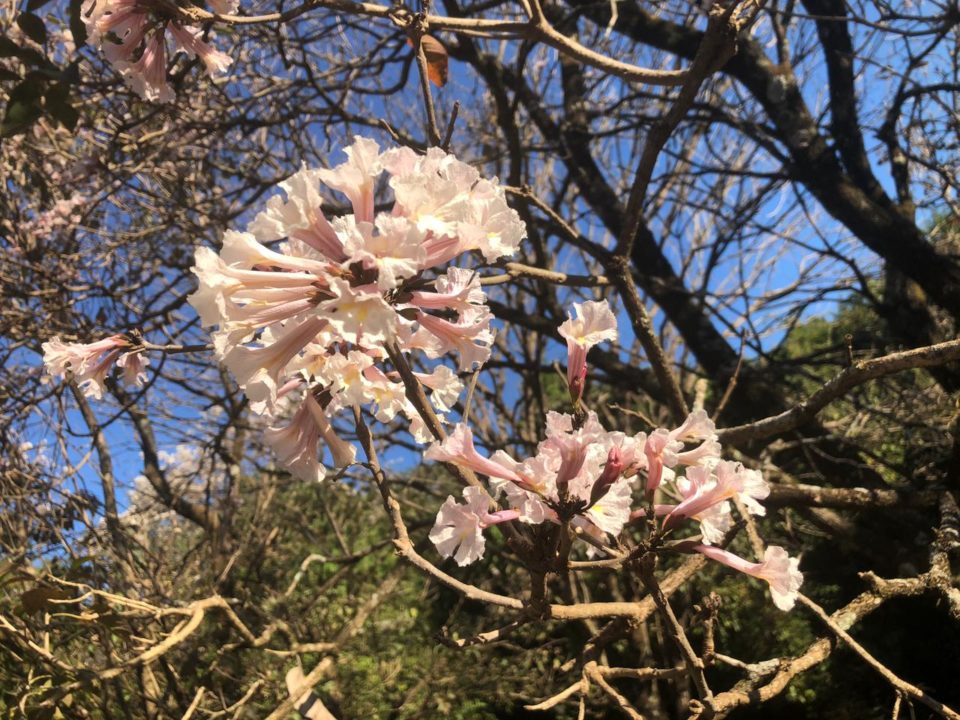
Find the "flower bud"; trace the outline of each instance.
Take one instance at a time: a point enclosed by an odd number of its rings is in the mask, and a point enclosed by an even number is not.
[[[597,502],[606,494],[609,489],[620,477],[624,469],[623,455],[619,447],[614,446],[609,451],[602,475],[597,480],[592,488],[590,502],[591,506]]]

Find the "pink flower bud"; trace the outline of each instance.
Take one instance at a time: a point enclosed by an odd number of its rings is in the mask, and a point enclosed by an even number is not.
[[[614,446],[610,448],[604,468],[603,472],[594,485],[591,492],[590,504],[592,505],[602,498],[613,484],[618,480],[624,469],[623,455],[619,447]]]

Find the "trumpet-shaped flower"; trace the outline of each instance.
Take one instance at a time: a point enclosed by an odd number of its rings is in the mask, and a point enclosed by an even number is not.
[[[467,314],[455,323],[430,314],[421,312],[417,314],[417,320],[420,326],[408,342],[408,346],[422,349],[430,358],[437,358],[454,351],[459,354],[459,369],[465,371],[485,363],[490,356],[494,335],[490,328],[491,314],[485,310]]]
[[[481,530],[492,525],[517,519],[519,512],[515,510],[509,510],[492,513],[488,511],[490,498],[481,488],[470,486],[463,489],[464,504],[457,503],[453,496],[448,496],[437,515],[435,525],[428,536],[442,556],[448,558],[452,556],[459,566],[464,566],[482,558],[485,548],[485,539]]]
[[[273,426],[267,429],[264,435],[265,441],[270,445],[281,465],[298,478],[310,481],[322,481],[327,471],[320,461],[322,439],[330,451],[335,467],[345,467],[355,460],[355,448],[341,439],[336,434],[319,404],[312,395],[308,392],[287,426]]]
[[[223,74],[232,63],[232,57],[218,50],[200,38],[200,33],[198,29],[171,22],[168,26],[172,36],[179,47],[191,58],[196,57],[202,61],[209,76],[214,77]]]
[[[167,80],[167,61],[166,46],[163,29],[158,29],[147,42],[139,59],[134,62],[118,61],[116,66],[125,80],[136,93],[145,100],[161,102],[173,102],[175,95]]]
[[[572,316],[559,326],[559,334],[566,339],[568,350],[567,377],[569,391],[572,399],[577,402],[582,397],[587,372],[586,357],[589,350],[594,346],[606,340],[615,341],[618,336],[616,319],[607,302],[605,300],[597,302],[574,303],[575,318]]]
[[[671,527],[684,518],[696,518],[715,506],[734,498],[739,498],[750,513],[762,515],[766,510],[756,501],[769,495],[769,487],[755,471],[749,471],[739,463],[728,461],[721,461],[713,471],[700,467],[692,467],[687,472],[686,479],[690,484],[687,496],[664,521],[664,528]]]
[[[449,411],[457,401],[463,389],[463,383],[456,374],[448,366],[439,365],[430,373],[415,373],[416,377],[423,385],[432,390],[430,397],[432,403],[440,413]]]
[[[344,194],[351,202],[357,222],[373,223],[374,219],[374,195],[376,179],[384,169],[381,162],[379,147],[375,141],[366,138],[356,137],[354,143],[346,149],[347,161],[331,170],[320,170],[317,175],[327,186]]]
[[[116,361],[116,366],[122,370],[124,381],[127,385],[141,387],[147,380],[146,368],[150,363],[149,358],[141,351],[122,353]]]
[[[357,262],[366,268],[376,270],[378,290],[385,291],[398,287],[402,279],[412,277],[419,271],[425,255],[420,231],[405,218],[381,214],[374,223],[358,221],[352,216],[337,219],[333,225],[348,257],[347,263]]]
[[[434,442],[423,455],[425,459],[450,463],[461,466],[490,477],[503,479],[522,485],[525,481],[516,472],[481,455],[474,446],[472,432],[468,426],[461,423],[441,442]]]
[[[692,549],[711,559],[741,572],[763,580],[768,583],[774,603],[780,610],[787,611],[792,610],[804,577],[799,570],[799,558],[790,558],[785,549],[778,546],[768,546],[765,551],[763,561],[758,563],[753,563],[720,548],[700,544]]]
[[[73,378],[85,396],[101,400],[107,374],[120,357],[123,350],[131,346],[130,342],[121,335],[116,335],[88,344],[64,342],[57,336],[42,345],[46,370],[50,375]],[[139,367],[132,377],[125,371],[125,380],[138,384],[137,380],[140,373]],[[125,360],[123,366],[127,365],[130,360]]]
[[[260,241],[264,242],[288,238],[301,242],[330,261],[340,263],[347,259],[342,242],[322,211],[323,199],[319,192],[320,170],[310,169],[305,167],[278,185],[287,197],[275,196],[268,200],[266,209],[258,214],[248,229]],[[291,245],[292,250],[301,250],[300,254],[306,254],[300,246]]]
[[[312,317],[299,324],[290,323],[274,336],[271,332],[261,339],[268,344],[255,348],[240,346],[235,348],[224,356],[224,362],[248,397],[251,409],[259,414],[271,411],[277,399],[277,390],[287,366],[328,323],[324,318]]]

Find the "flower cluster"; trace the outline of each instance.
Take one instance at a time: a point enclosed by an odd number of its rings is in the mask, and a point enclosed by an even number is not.
[[[749,563],[716,546],[733,526],[731,502],[738,501],[749,514],[762,515],[766,512],[760,502],[770,490],[759,472],[722,458],[713,422],[702,409],[691,413],[679,427],[632,435],[604,430],[593,412],[581,416],[548,412],[545,437],[534,456],[520,462],[501,450],[487,458],[476,449],[470,428],[460,423],[444,441],[435,443],[425,452],[425,458],[455,464],[489,478],[490,495],[475,487],[465,488],[465,505],[449,497],[437,517],[431,537],[441,554],[463,565],[482,557],[484,545],[481,529],[514,519],[528,524],[567,523],[600,542],[619,535],[628,522],[644,519],[652,512],[654,531],[662,538],[688,522],[698,522],[700,539],[686,544],[686,548],[769,582],[776,605],[782,609],[791,608],[803,576],[781,548],[770,547],[762,563]],[[570,350],[568,381],[572,398],[578,403],[583,390],[586,353],[594,343],[616,338],[615,317],[605,302],[576,305],[577,319],[568,320],[562,329]],[[502,498],[509,509],[490,514],[491,498]],[[635,496],[645,501],[642,507],[633,510]]]
[[[86,396],[101,400],[106,378],[114,365],[121,368],[124,381],[130,385],[140,386],[148,379],[145,370],[150,360],[124,335],[115,335],[89,344],[62,342],[58,336],[42,345],[45,366],[50,375],[73,378]]]
[[[85,23],[90,43],[99,46],[106,57],[138,95],[147,101],[170,102],[174,99],[174,93],[167,80],[167,36],[173,41],[174,53],[181,50],[190,58],[199,58],[204,64],[209,75],[214,77],[224,72],[232,62],[231,57],[204,41],[199,30],[161,13],[159,5],[143,0],[85,0],[81,15]],[[233,12],[237,7],[236,1],[217,0],[211,4],[217,13]]]
[[[285,195],[273,197],[245,232],[227,231],[220,254],[206,248],[197,249],[194,269],[200,288],[189,298],[205,326],[217,326],[212,339],[218,356],[236,378],[254,411],[275,420],[265,437],[284,466],[301,478],[322,479],[326,471],[318,458],[321,443],[329,449],[334,465],[341,467],[353,461],[355,450],[335,434],[329,420],[341,409],[371,405],[378,420],[388,422],[401,413],[411,420],[411,431],[421,443],[430,440],[423,421],[406,396],[399,373],[384,366],[390,348],[401,354],[419,350],[432,360],[456,352],[461,371],[486,362],[493,340],[491,318],[477,272],[458,266],[439,267],[475,250],[488,262],[515,252],[525,233],[524,225],[508,204],[496,180],[482,179],[475,169],[435,147],[422,156],[404,147],[382,152],[374,141],[358,137],[346,151],[347,161],[332,169],[302,169],[280,185]],[[439,365],[415,376],[430,392],[430,401],[442,417],[457,400],[463,385],[452,368]],[[352,210],[329,218],[324,212],[321,185],[346,197]],[[383,175],[395,199],[390,209],[377,212],[374,193]],[[289,422],[278,419],[290,398],[300,398]]]

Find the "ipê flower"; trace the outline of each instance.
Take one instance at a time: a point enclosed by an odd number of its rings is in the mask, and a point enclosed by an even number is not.
[[[692,549],[711,559],[741,572],[763,580],[768,583],[774,603],[780,610],[787,611],[792,610],[804,577],[799,570],[799,558],[790,558],[784,547],[770,546],[765,549],[763,562],[753,563],[723,549],[706,545],[698,545]]]
[[[505,510],[492,513],[488,511],[490,499],[486,492],[481,488],[470,486],[463,489],[464,504],[457,503],[453,496],[449,496],[438,512],[435,524],[428,536],[442,556],[448,558],[452,556],[459,566],[464,566],[482,558],[485,548],[485,540],[482,531],[489,526],[517,519],[519,512],[515,510]]]
[[[145,100],[160,102],[172,102],[176,96],[167,79],[167,30],[173,43],[173,55],[179,50],[191,58],[200,58],[211,78],[221,74],[232,64],[232,58],[201,39],[199,30],[182,24],[182,18],[161,4],[140,0],[87,0],[81,10],[90,43],[100,47],[108,61],[116,68],[135,92]],[[219,5],[223,10],[236,9],[236,4],[218,0],[214,5]]]
[[[227,231],[220,252],[199,247],[194,268],[200,287],[189,299],[205,326],[215,326],[214,349],[247,394],[252,410],[272,416],[281,410],[281,388],[302,383],[322,404],[328,420],[345,408],[370,406],[379,420],[389,422],[399,414],[410,420],[410,432],[418,442],[426,440],[426,427],[407,397],[397,369],[383,366],[390,358],[418,351],[439,361],[456,351],[461,371],[483,364],[491,353],[494,335],[478,273],[473,267],[435,267],[478,249],[488,261],[514,251],[525,233],[522,221],[506,205],[504,192],[495,180],[481,180],[476,169],[435,148],[422,157],[404,148],[382,152],[374,141],[356,137],[344,163],[330,169],[303,168],[279,185],[284,194],[271,198],[244,232]],[[430,372],[417,373],[438,413],[446,413],[456,403],[463,385],[450,368],[437,363]],[[312,434],[275,423],[272,435],[288,465],[314,478],[319,472],[301,451],[313,442]],[[329,220],[323,210],[332,193],[345,196],[353,212]],[[385,175],[396,196],[393,206],[377,213],[375,197]],[[183,39],[196,50],[195,35]],[[424,196],[421,188],[431,187],[433,195]]]
[[[588,351],[594,346],[606,340],[615,341],[618,336],[616,319],[606,300],[574,303],[575,318],[572,316],[559,327],[559,334],[566,339],[568,348],[567,379],[570,396],[574,402],[579,402],[584,390],[587,371],[586,358]]]
[[[114,335],[102,340],[87,344],[64,342],[57,336],[42,345],[46,370],[49,375],[73,379],[86,397],[102,399],[106,377],[115,363],[123,369],[124,380],[129,384],[140,385],[145,379],[144,369],[148,361],[137,353],[123,352],[133,347],[132,343],[122,335]]]

